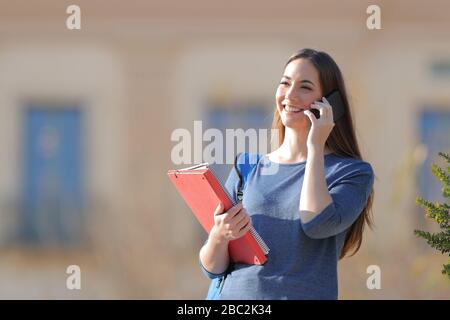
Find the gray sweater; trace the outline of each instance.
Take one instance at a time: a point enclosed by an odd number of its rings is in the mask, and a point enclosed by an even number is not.
[[[360,214],[366,203],[374,182],[374,174],[370,164],[356,159],[327,154],[324,160],[326,181],[333,202],[312,220],[303,224],[299,215],[299,203],[306,162],[291,164],[278,164],[277,174],[266,174],[269,166],[275,165],[266,156],[262,157],[249,176],[244,190],[243,206],[251,217],[253,225],[270,248],[266,265],[233,264],[232,271],[224,281],[219,299],[338,299],[338,286],[337,263],[344,243],[346,232]],[[238,182],[237,174],[232,170],[226,182],[226,188],[235,199]]]

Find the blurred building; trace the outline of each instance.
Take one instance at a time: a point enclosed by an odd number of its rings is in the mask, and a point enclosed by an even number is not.
[[[376,173],[374,210],[376,229],[367,233],[360,253],[340,263],[340,299],[450,298],[450,284],[439,272],[446,259],[413,235],[413,229],[434,229],[415,202],[417,194],[434,201],[441,200],[439,182],[431,175],[430,164],[438,161],[437,151],[450,151],[450,22],[447,15],[450,5],[447,1],[376,1],[381,8],[382,30],[368,30],[366,25],[368,1],[280,1],[263,3],[256,1],[111,1],[76,1],[81,9],[81,30],[68,30],[66,9],[73,2],[43,0],[33,5],[24,0],[0,1],[0,248],[0,298],[98,298],[203,299],[208,283],[198,267],[198,251],[206,236],[166,177],[167,169],[174,167],[171,158],[173,129],[186,128],[193,133],[194,120],[202,120],[206,128],[269,127],[273,115],[275,90],[288,57],[300,48],[311,47],[329,52],[341,67],[350,92],[357,133],[365,160],[371,163]],[[83,290],[68,290],[66,268],[73,264],[81,266]],[[367,290],[368,265],[379,265],[382,272],[382,290]]]

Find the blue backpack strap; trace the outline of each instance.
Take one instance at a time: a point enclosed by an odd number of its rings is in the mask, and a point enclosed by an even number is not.
[[[212,279],[209,287],[207,295],[206,300],[216,300],[218,297],[221,290],[221,286],[225,278],[225,276],[223,276],[221,277]]]
[[[234,166],[235,169],[240,181],[239,181],[237,193],[237,199],[242,202],[243,194],[243,190],[245,186],[247,179],[249,175],[253,169],[257,164],[261,157],[261,155],[259,154],[241,153],[236,156]]]

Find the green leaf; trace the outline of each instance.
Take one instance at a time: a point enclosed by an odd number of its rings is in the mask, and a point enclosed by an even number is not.
[[[438,223],[442,231],[437,233],[432,233],[420,230],[414,230],[415,235],[426,240],[429,245],[444,254],[448,254],[450,257],[450,203],[433,203],[418,196],[416,199],[416,203],[424,208],[428,218],[432,219]],[[433,163],[431,168],[432,172],[439,180],[443,184],[442,193],[444,197],[450,199],[450,166],[446,166],[447,173],[436,164]],[[443,265],[442,274],[447,275],[450,280],[450,263]],[[439,152],[439,155],[443,158],[450,164],[450,155],[445,153]]]

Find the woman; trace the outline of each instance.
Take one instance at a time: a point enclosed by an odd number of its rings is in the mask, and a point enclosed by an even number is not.
[[[273,129],[279,129],[280,147],[260,159],[248,177],[242,202],[223,214],[221,204],[215,212],[215,224],[205,244],[200,251],[200,262],[205,272],[212,278],[226,274],[217,299],[338,299],[337,261],[350,253],[355,254],[360,248],[365,224],[371,225],[374,174],[370,164],[362,160],[355,134],[342,74],[333,59],[326,53],[310,49],[303,49],[289,58],[276,93],[276,107],[273,124]],[[270,248],[267,262],[263,265],[249,265],[229,262],[228,242],[245,234],[252,224]],[[335,89],[340,91],[346,114],[334,123],[332,108],[323,96]],[[232,170],[225,186],[235,198],[239,180],[236,173]],[[276,174],[261,174],[265,168],[276,164],[278,169]],[[320,118],[316,118],[309,108],[320,110]]]

